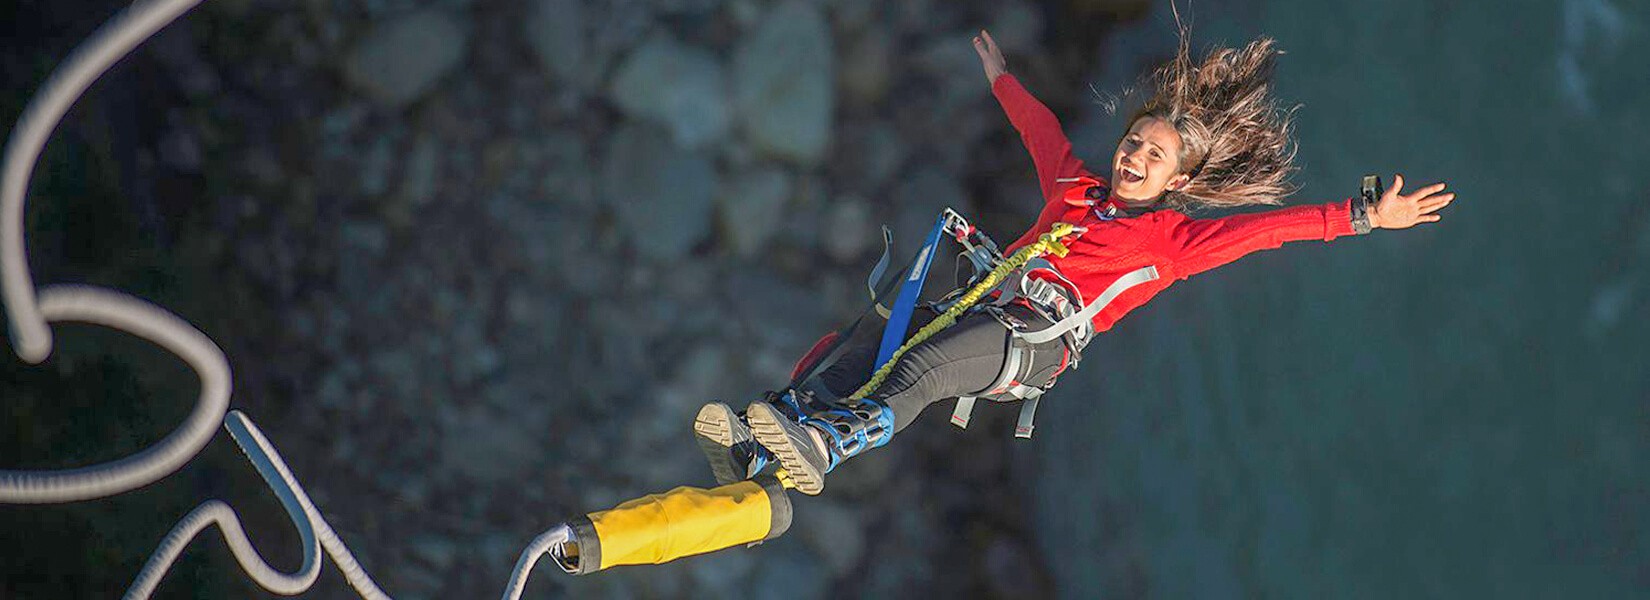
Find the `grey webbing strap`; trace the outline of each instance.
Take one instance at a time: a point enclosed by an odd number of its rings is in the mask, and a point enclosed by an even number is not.
[[[957,427],[965,429],[967,428],[976,399],[974,396],[963,396],[958,398],[958,401],[951,417],[951,423]]]
[[[1044,389],[1034,386],[1032,386],[1021,383],[1017,383],[1012,385],[1003,392],[1014,398],[1021,399],[1029,399],[1041,395]]]
[[[1031,439],[1034,428],[1034,419],[1039,397],[1034,396],[1024,400],[1016,427],[1015,433],[1015,437],[1025,439]]]
[[[1031,344],[1038,344],[1054,340],[1065,333],[1090,321],[1107,305],[1124,292],[1137,285],[1158,279],[1159,275],[1155,266],[1146,266],[1126,274],[1107,287],[1103,293],[1081,311],[1068,316],[1051,326],[1041,331],[1021,334],[1022,339]]]
[[[1021,369],[1021,363],[1025,353],[1021,345],[1011,340],[999,377],[992,384],[979,394],[986,395],[997,393],[1001,390],[1007,388]],[[976,396],[962,396],[959,400],[952,414],[951,422],[961,428],[966,428],[971,416],[971,412],[975,404]]]
[[[1021,345],[1014,343],[1011,339],[1009,349],[1005,358],[1001,373],[995,382],[988,388],[985,394],[993,394],[1009,386],[1020,370],[1024,351]]]
[[[876,284],[883,276],[889,264],[892,246],[892,232],[887,226],[883,226],[882,230],[884,241],[884,251],[868,277],[866,285],[877,313],[885,319],[889,318],[891,313],[889,309],[881,304],[877,296]]]

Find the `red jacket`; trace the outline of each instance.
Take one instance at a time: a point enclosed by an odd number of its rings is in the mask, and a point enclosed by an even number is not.
[[[1072,154],[1070,143],[1053,113],[1025,90],[1013,75],[1003,74],[993,83],[993,91],[1032,157],[1045,202],[1035,225],[1008,248],[1007,253],[1033,241],[1054,223],[1061,221],[1087,227],[1087,232],[1068,244],[1070,251],[1065,257],[1045,257],[1076,285],[1085,300],[1092,299],[1122,275],[1148,265],[1156,265],[1160,278],[1131,288],[1098,313],[1093,322],[1097,332],[1108,330],[1127,313],[1142,305],[1177,280],[1226,264],[1254,251],[1275,248],[1289,241],[1320,239],[1326,241],[1353,233],[1350,217],[1350,200],[1209,219],[1193,219],[1176,210],[1156,210],[1136,216],[1102,220],[1099,213],[1112,203],[1104,197],[1086,201],[1084,191],[1092,182],[1072,181],[1084,176],[1109,189],[1109,182],[1085,169],[1082,162]]]

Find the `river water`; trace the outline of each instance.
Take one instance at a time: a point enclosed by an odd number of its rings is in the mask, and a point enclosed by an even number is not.
[[[1403,173],[1412,185],[1444,180],[1461,195],[1439,224],[1322,244],[1308,241],[1258,255],[1176,286],[1094,343],[1091,360],[1046,400],[1034,452],[1040,466],[1035,506],[1043,549],[1065,597],[1650,597],[1650,300],[1650,160],[1643,151],[1650,132],[1650,81],[1640,57],[1650,55],[1650,3],[1601,0],[1490,2],[1256,0],[1195,5],[1194,48],[1272,35],[1288,53],[1280,63],[1275,91],[1286,101],[1299,102],[1300,204],[1355,195],[1359,175]],[[1173,30],[1164,5],[1097,51],[1092,81],[1110,90],[1136,73],[1132,66],[1172,50]],[[1120,125],[1097,113],[1066,117],[1082,154],[1103,156]]]

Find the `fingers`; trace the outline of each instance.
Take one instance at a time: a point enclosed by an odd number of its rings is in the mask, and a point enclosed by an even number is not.
[[[1421,213],[1429,213],[1445,207],[1455,198],[1456,194],[1452,193],[1448,193],[1424,198],[1417,203],[1417,207]]]
[[[1395,174],[1394,176],[1392,185],[1389,193],[1396,195],[1402,190],[1404,183],[1403,178],[1401,174]]]
[[[976,50],[984,57],[993,58],[1000,61],[1002,58],[1001,52],[994,39],[987,30],[982,29],[979,35],[974,38]]]
[[[1445,182],[1440,182],[1419,189],[1405,196],[1413,199],[1424,199],[1443,190],[1446,186]]]

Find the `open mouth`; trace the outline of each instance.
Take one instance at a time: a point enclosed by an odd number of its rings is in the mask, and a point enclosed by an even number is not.
[[[1123,181],[1129,183],[1137,183],[1144,180],[1144,175],[1128,167],[1123,167],[1118,170],[1120,178]]]

